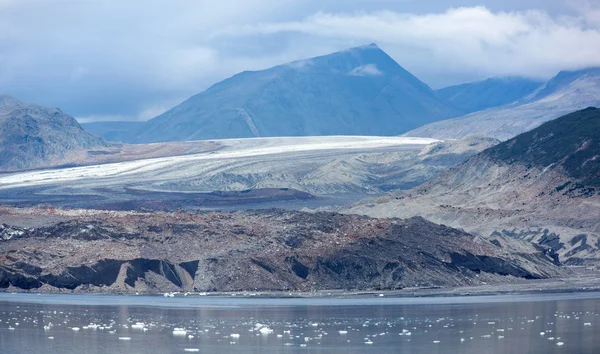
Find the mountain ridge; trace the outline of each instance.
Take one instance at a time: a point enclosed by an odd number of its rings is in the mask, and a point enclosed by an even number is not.
[[[491,108],[463,116],[425,125],[403,134],[403,135],[444,139],[459,139],[474,134],[480,134],[490,136],[502,140],[507,140],[537,127],[544,123],[575,111],[591,107],[600,107],[600,68],[588,68],[574,71],[562,71],[529,95],[515,102],[503,106]]]
[[[553,248],[559,254],[561,261],[574,265],[590,264],[600,267],[600,225],[597,220],[600,213],[600,168],[597,162],[600,155],[600,109],[588,108],[559,118],[493,147],[487,149],[414,189],[389,195],[370,202],[361,202],[345,212],[378,217],[407,217],[421,215],[430,221],[447,225],[480,235],[487,236],[498,234],[523,239],[543,247]]]
[[[475,112],[512,103],[529,95],[545,83],[523,77],[494,77],[481,81],[461,84],[440,89],[436,91],[440,96],[469,113]]]
[[[31,104],[24,103],[8,95],[2,95],[0,99],[0,169],[6,171],[39,167],[47,164],[55,160],[60,160],[68,152],[85,149],[108,146],[105,141],[84,131],[74,118],[66,114],[57,108],[47,108]]]
[[[141,143],[164,141],[279,136],[344,135],[395,135],[428,122],[460,115],[461,111],[438,97],[434,91],[403,68],[376,45],[367,45],[331,54],[294,62],[259,71],[245,71],[213,85],[205,91],[191,97],[179,105],[147,122],[130,141]]]

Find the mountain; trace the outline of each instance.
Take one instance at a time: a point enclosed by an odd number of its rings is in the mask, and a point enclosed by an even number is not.
[[[106,142],[84,131],[74,118],[64,113],[58,108],[47,108],[21,102],[9,96],[0,96],[0,170],[5,171],[40,167],[62,159],[66,153],[84,149],[107,146]]]
[[[230,213],[215,212],[206,214],[106,212],[68,210],[53,210],[51,214],[37,208],[12,210],[11,222],[26,222],[30,227],[8,226],[5,222],[7,213],[0,215],[0,287],[4,291],[122,293],[178,291],[306,291],[328,289],[361,290],[470,285],[565,276],[568,272],[558,267],[545,252],[521,241],[500,236],[489,239],[475,237],[464,232],[416,218],[405,220],[380,220],[330,213],[307,213],[277,210],[249,211]],[[31,228],[32,215],[37,226]]]
[[[243,72],[216,84],[148,122],[131,141],[139,143],[226,138],[289,136],[341,135],[396,135],[428,123],[461,115],[461,111],[442,99],[430,88],[399,65],[376,45],[372,44],[328,55],[277,66],[263,71]]]
[[[530,94],[543,85],[543,82],[520,77],[501,77],[497,78],[492,78],[482,81],[447,87],[436,91],[440,97],[469,113],[512,103]]]
[[[600,267],[600,109],[588,108],[546,123],[535,129],[483,151],[417,188],[354,206],[348,212],[380,217],[408,217],[419,215],[431,221],[463,229],[469,232],[484,236],[503,235],[530,241],[541,247],[551,248],[559,254],[561,261],[571,264],[592,264]]]
[[[403,135],[410,136],[429,137],[441,139],[448,139],[461,138],[473,134],[482,134],[502,140],[506,140],[537,127],[543,123],[580,109],[600,106],[600,67],[574,71],[563,71],[529,95],[513,103],[452,119],[429,124],[408,132]]]
[[[542,168],[560,169],[566,176],[586,186],[595,187],[600,187],[600,108],[589,108],[546,123],[536,129],[518,136],[508,141],[485,150],[482,154],[496,161],[512,164],[535,166]]]
[[[101,122],[81,123],[82,128],[88,132],[96,136],[99,136],[108,141],[119,142],[124,142],[130,139],[133,134],[144,125],[144,122],[132,121],[105,121]]]

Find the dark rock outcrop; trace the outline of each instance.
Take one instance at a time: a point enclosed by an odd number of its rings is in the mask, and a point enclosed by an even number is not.
[[[0,288],[33,291],[93,291],[97,292],[166,291],[210,291],[350,289],[398,289],[406,287],[454,286],[487,282],[501,282],[511,278],[537,279],[563,275],[562,271],[543,248],[528,247],[525,242],[499,235],[489,240],[472,236],[462,231],[431,223],[421,218],[401,219],[374,219],[330,213],[306,213],[278,210],[228,213],[188,214],[93,212],[87,216],[39,228],[2,227],[3,232],[13,235],[0,241]],[[520,246],[521,253],[515,254],[504,249]]]

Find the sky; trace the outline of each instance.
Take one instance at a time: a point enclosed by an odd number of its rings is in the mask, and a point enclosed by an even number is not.
[[[24,101],[62,109],[82,122],[113,120],[145,120],[150,119],[215,83],[241,71],[266,69],[272,66],[375,42],[401,65],[433,88],[479,80],[495,76],[524,76],[546,80],[562,70],[573,70],[600,65],[600,0],[231,0],[0,0],[0,94],[7,94]]]

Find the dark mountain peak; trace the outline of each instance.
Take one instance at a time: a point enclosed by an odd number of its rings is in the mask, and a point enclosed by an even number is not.
[[[368,44],[356,46],[357,47],[350,48],[350,50],[381,50],[379,46],[375,43],[374,42]]]
[[[346,74],[360,76],[380,76],[384,74],[391,75],[395,75],[410,76],[412,80],[412,75],[402,67],[384,51],[375,44],[370,44],[361,46],[354,47],[330,54],[309,59],[308,62],[313,63],[312,67],[318,70],[324,70],[340,74]]]
[[[269,136],[352,135],[395,135],[430,122],[457,116],[463,112],[437,96],[428,86],[404,69],[386,53],[373,43],[325,55],[281,65],[261,71],[243,72],[213,85],[207,90],[192,97],[178,106],[151,120],[138,130],[130,141],[138,143],[170,141]]]
[[[600,109],[590,107],[548,122],[532,130],[484,151],[482,154],[497,160],[512,164],[517,163],[530,166],[538,166],[544,168],[551,166],[561,166],[566,174],[586,185],[600,186],[600,164],[598,158],[600,154]]]
[[[280,75],[288,73],[290,69],[294,74],[298,72],[321,74],[325,73],[341,75],[366,76],[399,75],[407,77],[412,76],[384,51],[377,46],[375,43],[350,48],[329,54],[300,60],[278,66],[260,72],[265,72],[276,73]]]

